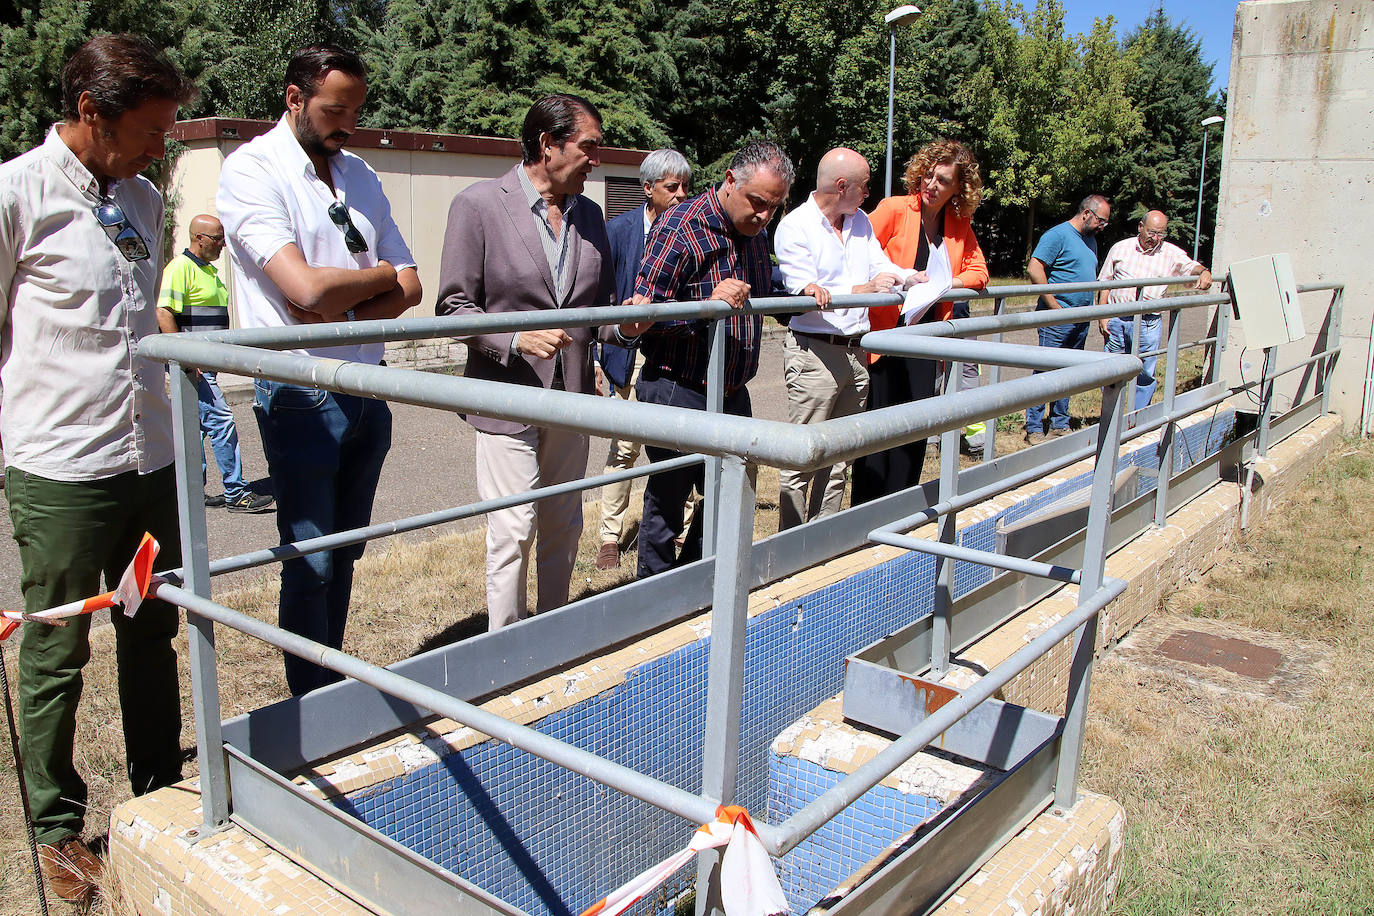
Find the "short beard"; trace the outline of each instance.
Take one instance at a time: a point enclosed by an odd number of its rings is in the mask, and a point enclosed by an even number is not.
[[[325,144],[325,139],[316,132],[302,108],[301,113],[293,118],[293,122],[298,141],[309,155],[327,158],[334,156],[342,150],[330,149]]]

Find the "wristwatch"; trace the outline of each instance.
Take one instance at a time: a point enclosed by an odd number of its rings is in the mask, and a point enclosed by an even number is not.
[[[356,320],[355,312],[353,308],[349,308],[344,314],[347,321],[352,321]]]

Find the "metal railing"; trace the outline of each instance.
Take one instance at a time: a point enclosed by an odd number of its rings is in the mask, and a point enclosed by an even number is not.
[[[187,609],[204,832],[229,824],[231,795],[249,802],[247,787],[231,792],[229,766],[243,751],[225,752],[218,696],[214,624],[228,626],[411,704],[417,710],[453,720],[698,824],[712,819],[717,804],[732,803],[736,790],[747,596],[759,577],[751,562],[754,497],[747,461],[811,471],[884,448],[943,434],[937,501],[920,512],[868,529],[867,539],[935,554],[938,569],[931,671],[938,677],[949,665],[948,620],[956,559],[1079,585],[1078,608],[872,760],[779,825],[756,822],[765,845],[775,857],[785,854],[1065,637],[1075,638],[1056,791],[1057,805],[1074,804],[1098,614],[1126,585],[1104,575],[1111,492],[1121,441],[1162,427],[1161,468],[1172,469],[1173,425],[1185,413],[1175,409],[1180,310],[1229,302],[1225,296],[1198,295],[1134,304],[1007,314],[1006,298],[1045,291],[1030,286],[951,292],[951,298],[995,298],[995,314],[868,334],[862,345],[874,352],[947,361],[949,386],[944,396],[804,426],[726,415],[717,396],[707,412],[526,387],[278,352],[290,348],[678,318],[711,318],[715,330],[707,391],[723,392],[723,319],[739,313],[720,302],[700,302],[167,335],[144,339],[139,351],[172,366],[231,372],[338,392],[642,442],[687,453],[670,461],[211,561],[199,477],[200,434],[195,389],[184,371],[171,372],[184,567],[167,574],[156,595]],[[707,462],[706,541],[698,573],[710,582],[711,631],[701,795],[691,793],[488,712],[470,701],[272,626],[210,600],[210,577],[216,575],[476,515],[507,506],[697,463]],[[1083,568],[1071,570],[954,546],[958,510],[1095,454]],[[957,462],[959,429],[974,421],[989,420],[987,462],[994,460],[995,419],[1009,412],[1097,387],[1104,390],[1095,444],[1053,449],[1051,461],[961,493]],[[1150,311],[1169,315],[1164,405],[1144,409],[1128,431],[1126,400],[1142,364],[1137,356],[1056,350],[999,342],[1006,331]],[[1323,350],[1295,366],[1273,371],[1269,361],[1258,384],[1263,404],[1258,453],[1264,454],[1274,377],[1315,365],[1324,410],[1339,339],[1339,286],[1319,286],[1337,290]],[[1209,337],[1195,343],[1212,349],[1212,377],[1202,405],[1221,403],[1216,353],[1227,340],[1223,308]],[[511,672],[512,679],[552,668],[579,649],[553,641],[544,655]],[[809,297],[752,298],[747,310],[762,315],[816,305]],[[958,389],[962,361],[990,364],[990,385]],[[699,871],[698,909],[713,908],[714,861],[704,855]],[[895,305],[900,296],[835,296],[835,308]],[[1175,277],[1054,287],[1055,292],[1179,282]],[[566,625],[553,613],[508,627],[528,635]],[[899,532],[933,519],[940,522],[938,542],[920,541]],[[652,619],[605,633],[609,644],[659,625]],[[1163,523],[1169,474],[1163,471],[1156,520]],[[1004,381],[1003,367],[1031,368],[1040,373]],[[493,633],[471,641],[507,646],[512,634]],[[964,340],[989,333],[999,341]],[[296,789],[301,805],[317,804]]]

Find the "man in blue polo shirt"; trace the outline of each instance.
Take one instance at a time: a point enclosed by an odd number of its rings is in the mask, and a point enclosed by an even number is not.
[[[189,245],[181,254],[172,259],[163,271],[158,306],[158,322],[161,332],[223,330],[229,327],[228,292],[213,263],[222,253],[225,243],[224,229],[218,218],[203,214],[192,218],[189,227]],[[230,512],[263,513],[272,506],[273,497],[252,492],[244,479],[238,437],[233,414],[218,384],[216,371],[196,371],[196,378],[200,428],[211,444],[222,478],[224,495],[205,495],[206,507],[224,506]],[[202,454],[202,475],[205,476],[205,460]]]
[[[1041,237],[1028,264],[1028,274],[1034,284],[1089,283],[1097,279],[1097,257],[1096,235],[1108,224],[1111,205],[1102,195],[1094,194],[1083,199],[1075,217],[1052,228]],[[1042,327],[1038,329],[1040,346],[1083,350],[1087,339],[1089,322]],[[1092,305],[1094,295],[1091,291],[1041,295],[1036,310],[1068,308]],[[1061,398],[1051,402],[1049,434],[1057,436],[1069,433],[1069,398]],[[1026,410],[1026,440],[1033,444],[1045,439],[1044,405],[1035,405]]]

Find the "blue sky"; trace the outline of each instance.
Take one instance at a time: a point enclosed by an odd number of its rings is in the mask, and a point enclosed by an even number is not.
[[[1164,8],[1171,21],[1183,24],[1194,32],[1201,40],[1204,60],[1213,64],[1214,88],[1224,88],[1228,82],[1230,52],[1235,13],[1238,3],[1234,0],[1164,0]],[[1116,16],[1119,35],[1123,35],[1145,20],[1157,4],[1159,0],[1063,0],[1066,12],[1066,29],[1072,33],[1087,33],[1095,17]],[[1023,0],[1028,7],[1033,6],[1033,0]]]

